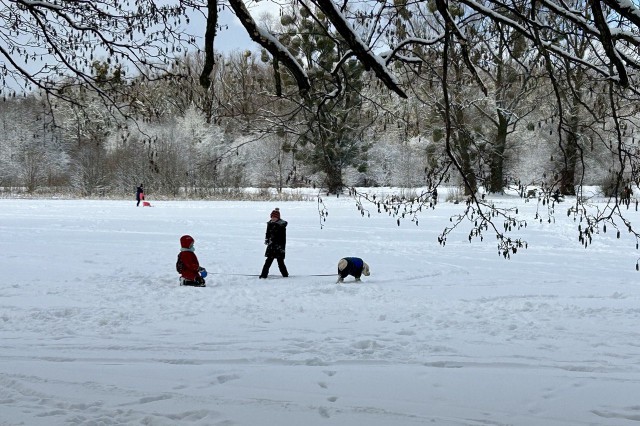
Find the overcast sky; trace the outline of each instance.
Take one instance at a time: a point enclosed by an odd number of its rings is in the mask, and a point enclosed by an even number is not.
[[[217,51],[224,52],[231,52],[235,50],[244,50],[248,49],[256,51],[259,50],[258,44],[252,41],[249,37],[246,31],[239,21],[228,8],[223,8],[219,15],[219,23],[221,27],[216,36],[214,46]],[[255,2],[251,1],[246,3],[248,9],[256,21],[260,24],[260,18],[264,13],[269,13],[276,17],[278,16],[279,6],[269,1],[265,1]],[[192,23],[194,26],[196,35],[200,38],[199,47],[203,48],[203,40],[205,28],[205,19],[201,16],[195,16]]]
[[[260,48],[258,44],[252,41],[238,19],[233,14],[227,6],[219,12],[219,24],[221,28],[218,32],[214,44],[215,50],[222,53],[229,53],[237,50],[242,51],[246,50],[259,51]],[[185,31],[197,37],[198,49],[204,50],[204,39],[206,19],[201,13],[192,13],[189,25],[184,28]],[[279,15],[279,6],[268,0],[263,0],[256,3],[255,1],[246,1],[246,6],[256,21],[261,22],[260,17],[268,12],[276,17]],[[16,81],[12,78],[8,78],[5,82],[6,88],[20,92],[24,89],[22,80]],[[43,61],[33,60],[21,66],[31,72],[40,69],[47,60],[46,58]],[[100,59],[100,53],[96,56]],[[58,60],[50,59],[56,62]]]

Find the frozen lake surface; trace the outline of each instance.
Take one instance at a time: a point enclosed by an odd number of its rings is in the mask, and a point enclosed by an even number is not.
[[[436,238],[462,206],[444,202],[420,217],[420,226],[407,221],[397,226],[395,219],[383,214],[361,217],[352,198],[325,199],[330,214],[321,229],[316,202],[278,202],[157,201],[152,208],[136,208],[133,201],[0,199],[0,425],[276,425],[280,426],[349,425],[383,426],[426,425],[626,425],[640,423],[640,274],[633,268],[639,255],[629,235],[600,234],[586,250],[578,241],[577,225],[561,205],[554,224],[533,220],[535,204],[507,196],[495,202],[517,206],[529,225],[518,232],[530,246],[507,261],[498,255],[494,236],[468,243],[468,226],[452,234],[443,248]],[[289,224],[286,262],[292,277],[281,279],[274,263],[268,280],[257,280],[264,258],[264,233],[270,210],[277,206]],[[179,287],[175,267],[181,234],[193,235],[198,258],[209,273],[206,288]],[[371,266],[371,276],[358,283],[334,284],[337,261],[344,256],[360,256]],[[629,217],[637,223],[640,215],[632,211]]]

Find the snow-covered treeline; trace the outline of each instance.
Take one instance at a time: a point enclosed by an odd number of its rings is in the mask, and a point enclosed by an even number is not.
[[[411,187],[437,185],[446,174],[447,185],[461,183],[458,173],[444,170],[449,161],[444,154],[443,122],[437,111],[437,99],[398,101],[363,76],[360,87],[350,95],[361,98],[357,103],[348,106],[337,103],[323,126],[334,126],[331,136],[309,128],[314,119],[309,110],[299,109],[291,98],[274,96],[270,89],[273,80],[268,68],[255,54],[230,53],[216,70],[216,91],[203,91],[193,80],[180,83],[161,82],[137,87],[131,96],[136,99],[128,117],[114,115],[97,97],[84,100],[81,107],[58,101],[52,110],[37,94],[0,103],[0,124],[3,128],[0,143],[0,187],[21,188],[29,192],[62,191],[81,195],[128,195],[141,181],[154,194],[168,196],[210,196],[243,187],[274,188],[310,186],[325,187],[329,169],[338,170],[341,185]],[[552,177],[562,163],[551,106],[539,104],[542,88],[538,87],[519,102],[523,117],[510,123],[502,155],[504,183],[540,183]],[[492,120],[485,114],[497,104],[489,99],[471,101],[472,92],[459,95],[469,97],[469,104],[458,112],[460,135],[467,135],[471,143],[466,148],[469,164],[481,183],[488,187],[496,131]],[[593,141],[606,138],[608,122],[605,118],[599,125],[604,131],[584,134],[582,143],[590,145],[584,152],[584,184],[603,185],[617,152]],[[183,67],[191,68],[199,57],[184,58]],[[423,82],[425,93],[429,92],[429,83]],[[627,139],[636,142],[630,130]]]
[[[569,195],[579,194],[582,185],[600,185],[612,196],[639,182],[635,133],[638,105],[633,79],[621,61],[631,65],[638,55],[631,49],[638,38],[632,6],[611,3],[586,6],[579,1],[569,10],[545,1],[541,6],[524,2],[509,10],[481,2],[373,3],[370,13],[346,1],[340,8],[328,1],[279,3],[280,15],[253,19],[238,0],[230,4],[263,51],[220,54],[212,50],[213,39],[206,35],[202,53],[184,53],[195,41],[177,24],[165,24],[176,42],[170,50],[158,32],[150,44],[136,44],[135,32],[145,33],[146,26],[115,20],[99,30],[131,39],[125,50],[146,59],[132,67],[131,55],[108,44],[109,58],[92,48],[91,37],[80,29],[68,29],[78,40],[77,51],[63,50],[79,67],[40,82],[37,75],[26,75],[33,91],[25,97],[8,99],[0,112],[5,124],[0,185],[34,190],[64,188],[81,195],[129,193],[140,182],[159,195],[204,195],[241,187],[321,186],[334,193],[349,185],[427,186],[462,185],[467,196],[482,188],[498,194],[512,184],[534,184]],[[39,6],[21,12],[20,28],[38,40],[38,31],[27,24]],[[188,12],[182,3],[174,8],[150,10],[150,15],[179,17]],[[58,25],[55,16],[43,15],[51,25]],[[215,16],[209,15],[208,25],[216,27]],[[203,11],[203,3],[190,6]]]

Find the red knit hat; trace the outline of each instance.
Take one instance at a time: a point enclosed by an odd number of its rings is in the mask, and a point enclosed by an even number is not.
[[[278,219],[282,218],[281,217],[280,213],[279,208],[276,207],[272,212],[271,211],[270,217],[276,217]]]
[[[180,239],[180,243],[182,248],[186,248],[187,249],[191,247],[194,243],[194,239],[189,235],[183,235]]]

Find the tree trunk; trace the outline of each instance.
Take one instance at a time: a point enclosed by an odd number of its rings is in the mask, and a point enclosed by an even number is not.
[[[564,163],[560,173],[560,180],[559,184],[561,193],[565,195],[575,195],[576,169],[579,148],[578,143],[578,104],[575,98],[574,102],[570,110],[571,112],[566,140],[566,143],[563,150],[564,157],[563,159]]]
[[[508,119],[502,111],[498,111],[498,122],[497,133],[491,154],[490,163],[490,172],[489,191],[493,193],[502,193],[504,186],[504,156],[506,147]]]
[[[564,165],[560,174],[560,190],[563,195],[575,195],[576,163],[577,165],[577,138],[575,133],[570,133],[567,138],[567,144],[564,155]]]
[[[344,185],[342,178],[342,171],[340,167],[333,164],[329,164],[325,167],[326,179],[326,184],[328,193],[332,193],[338,194],[343,189]]]
[[[460,161],[460,167],[461,167],[465,184],[465,195],[473,195],[477,190],[477,178],[473,168],[471,155],[472,143],[470,135],[464,129],[465,118],[462,110],[458,109],[456,112],[456,120],[458,128],[453,134],[455,138],[456,145]]]

